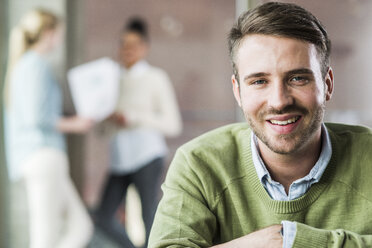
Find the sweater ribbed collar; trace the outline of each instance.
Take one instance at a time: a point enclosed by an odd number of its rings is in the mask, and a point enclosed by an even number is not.
[[[256,193],[259,198],[263,201],[268,210],[274,212],[278,214],[289,214],[301,211],[308,207],[319,198],[319,197],[329,185],[337,163],[337,158],[338,154],[337,145],[335,147],[334,134],[328,129],[330,135],[332,147],[332,155],[328,165],[321,178],[319,182],[312,185],[312,187],[301,197],[294,200],[288,201],[281,201],[273,200],[269,195],[262,184],[258,176],[253,162],[251,150],[251,130],[246,128],[241,136],[242,147],[245,147],[242,151],[242,160],[243,164],[247,166],[247,172],[246,177],[249,183]]]

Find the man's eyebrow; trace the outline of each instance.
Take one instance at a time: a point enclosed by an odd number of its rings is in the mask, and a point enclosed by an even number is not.
[[[289,75],[298,74],[309,74],[313,75],[314,74],[312,70],[305,68],[301,68],[297,69],[291,70],[285,73]]]
[[[269,73],[259,72],[257,73],[253,73],[245,76],[243,80],[244,81],[245,81],[252,78],[262,77],[270,75]]]
[[[286,72],[285,74],[289,75],[298,74],[309,74],[313,75],[314,74],[312,70],[305,68],[297,68],[299,69],[294,69]],[[245,76],[243,80],[244,81],[248,80],[252,78],[255,78],[268,76],[271,74],[269,73],[262,72],[258,72],[256,73],[252,73],[248,75]]]

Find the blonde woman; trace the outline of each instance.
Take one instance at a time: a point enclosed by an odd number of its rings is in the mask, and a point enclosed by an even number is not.
[[[83,133],[92,127],[92,121],[77,116],[69,117],[62,117],[62,101],[60,89],[46,57],[59,43],[61,39],[61,26],[57,17],[50,12],[40,9],[35,9],[26,14],[12,31],[10,39],[9,58],[7,77],[6,127],[8,170],[11,181],[23,180],[25,184],[29,210],[30,248],[51,248],[58,247],[75,248],[86,247],[89,242],[92,232],[92,225],[88,214],[69,176],[68,161],[65,150],[65,141],[62,133]]]

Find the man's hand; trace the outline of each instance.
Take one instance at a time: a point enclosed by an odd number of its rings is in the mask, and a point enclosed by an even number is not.
[[[121,113],[116,112],[112,114],[108,117],[109,120],[113,122],[117,125],[121,127],[125,127],[127,123],[125,116]]]
[[[57,129],[62,132],[64,133],[68,133],[83,134],[87,132],[92,128],[94,124],[93,120],[78,116],[71,116],[67,117],[63,117],[58,121],[57,125]]]
[[[227,248],[231,247],[238,248],[269,248],[267,247],[274,248],[281,248],[283,245],[283,239],[280,233],[282,225],[276,224],[278,225],[273,225],[257,231],[236,239],[223,244],[217,245],[212,248]]]

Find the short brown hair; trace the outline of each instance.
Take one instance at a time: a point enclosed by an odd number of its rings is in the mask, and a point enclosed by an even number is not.
[[[239,81],[238,73],[235,62],[236,53],[242,40],[246,35],[253,34],[271,35],[296,39],[308,42],[314,44],[320,56],[322,75],[325,76],[329,67],[329,61],[331,46],[331,42],[325,29],[319,20],[307,10],[295,4],[274,2],[268,2],[246,12],[242,14],[232,28],[228,37],[228,41],[230,56],[233,68],[233,73]]]

